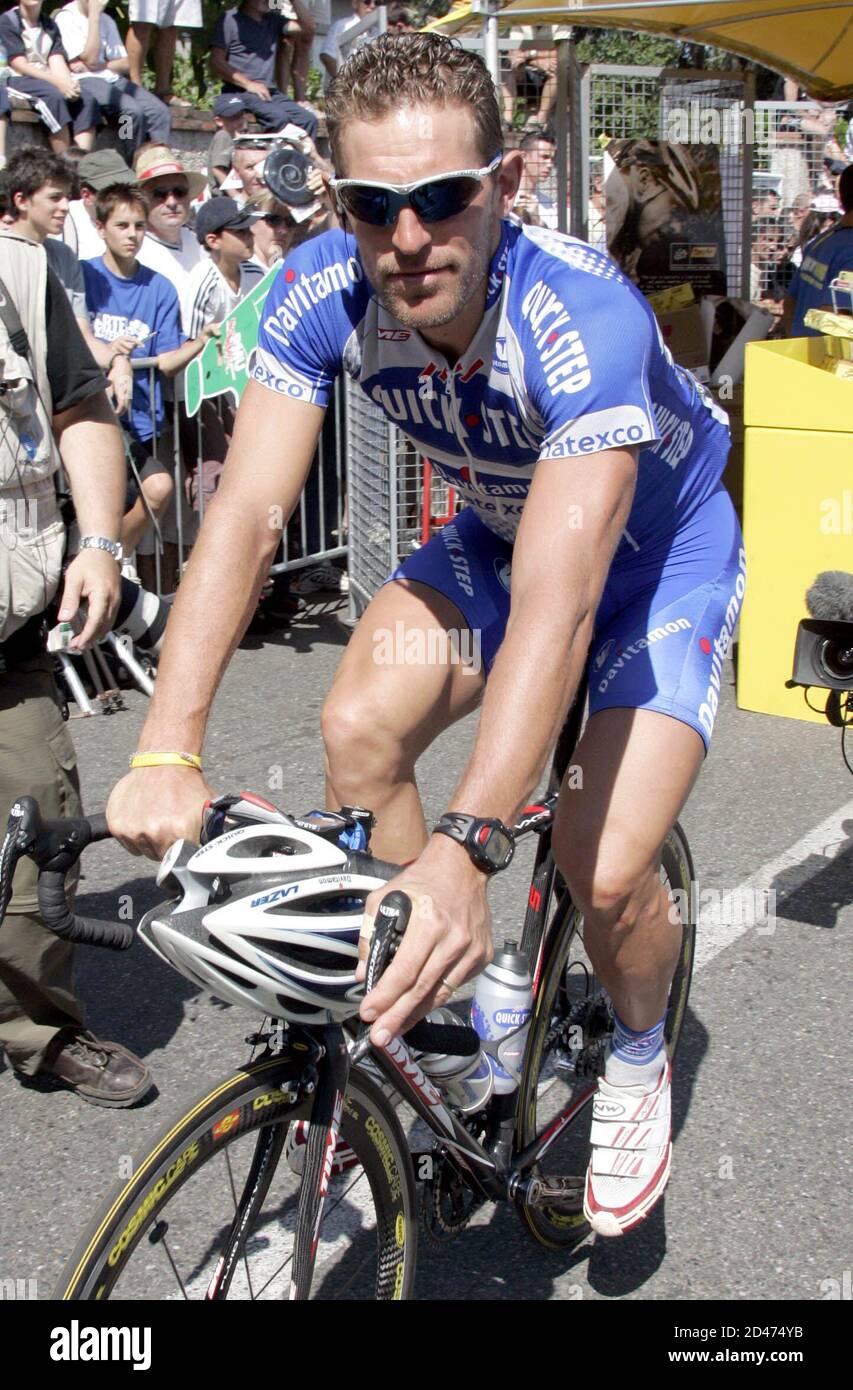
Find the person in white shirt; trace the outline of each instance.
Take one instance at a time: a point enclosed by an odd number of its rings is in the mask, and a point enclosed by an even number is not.
[[[331,25],[322,42],[319,52],[319,58],[325,69],[324,92],[335,76],[342,59],[339,45],[341,37],[375,9],[375,0],[352,0],[353,15],[337,21]],[[368,36],[359,39],[357,46],[368,40]]]
[[[118,112],[119,139],[133,151],[147,140],[168,144],[171,133],[171,119],[168,107],[152,93],[130,80],[128,55],[114,20],[104,13],[106,0],[71,0],[54,14],[71,71],[97,102],[101,113]]]
[[[146,235],[137,259],[144,265],[166,276],[182,298],[191,270],[202,260],[204,254],[198,241],[185,225],[188,219],[191,200],[199,195],[205,186],[204,174],[186,170],[167,146],[153,145],[142,148],[136,162],[136,171],[139,188],[149,203]]]
[[[203,204],[196,217],[196,238],[208,255],[197,264],[188,277],[181,299],[182,330],[191,338],[197,337],[209,323],[221,322],[263,277],[265,271],[250,261],[253,251],[252,224],[258,215],[248,210],[241,210],[232,198],[222,195]]]
[[[219,324],[262,279],[266,271],[250,261],[253,248],[251,225],[257,214],[240,208],[228,195],[219,195],[202,205],[196,217],[196,237],[207,254],[191,273],[181,298],[182,329],[190,336],[197,337],[210,325]],[[194,508],[200,505],[199,489],[203,492],[204,506],[208,505],[216,489],[224,464],[233,423],[233,408],[225,401],[204,401],[199,416],[201,452],[190,478],[190,497]]]

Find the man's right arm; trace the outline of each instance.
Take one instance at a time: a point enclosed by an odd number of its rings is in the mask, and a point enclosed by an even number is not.
[[[233,440],[216,496],[208,510],[171,614],[150,711],[139,740],[138,751],[201,751],[209,711],[226,666],[250,618],[287,521],[297,505],[311,465],[324,414],[323,408],[280,396],[250,380],[241,399]],[[198,839],[203,802],[212,792],[202,775],[191,768],[170,766],[132,770],[114,789],[107,808],[110,829],[130,851],[160,857],[176,838]]]

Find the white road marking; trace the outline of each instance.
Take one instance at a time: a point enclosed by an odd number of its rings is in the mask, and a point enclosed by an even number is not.
[[[697,943],[694,969],[699,970],[709,963],[715,956],[748,930],[767,936],[772,934],[773,924],[749,919],[749,913],[731,911],[733,905],[758,901],[780,875],[785,874],[784,898],[776,904],[779,915],[784,917],[784,900],[825,868],[836,855],[853,844],[853,835],[843,829],[843,823],[853,821],[853,799],[811,830],[791,847],[772,859],[768,860],[731,892],[719,894],[711,903],[704,903],[700,884],[700,910],[697,923]]]

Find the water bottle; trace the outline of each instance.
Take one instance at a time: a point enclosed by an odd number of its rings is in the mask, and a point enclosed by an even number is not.
[[[532,985],[527,958],[514,941],[508,941],[478,978],[471,1010],[471,1023],[483,1042],[482,1053],[487,1056],[494,1078],[494,1094],[503,1095],[513,1092],[518,1086],[533,1002]]]
[[[464,1113],[473,1113],[483,1108],[491,1097],[494,1087],[494,1080],[489,1057],[481,1049],[475,1056],[458,1056],[440,1053],[430,1053],[418,1054],[417,1060],[421,1068],[433,1081],[450,1104]],[[450,1008],[439,1008],[430,1012],[427,1018],[427,1022],[459,1027],[461,1020]]]

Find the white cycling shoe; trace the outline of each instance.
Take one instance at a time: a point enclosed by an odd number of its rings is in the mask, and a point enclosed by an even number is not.
[[[652,1086],[638,1085],[616,1086],[601,1077],[594,1101],[591,1134],[592,1153],[586,1177],[583,1213],[595,1232],[603,1236],[620,1236],[645,1219],[665,1191],[671,1167],[671,1067],[667,1058],[658,1081]]]

